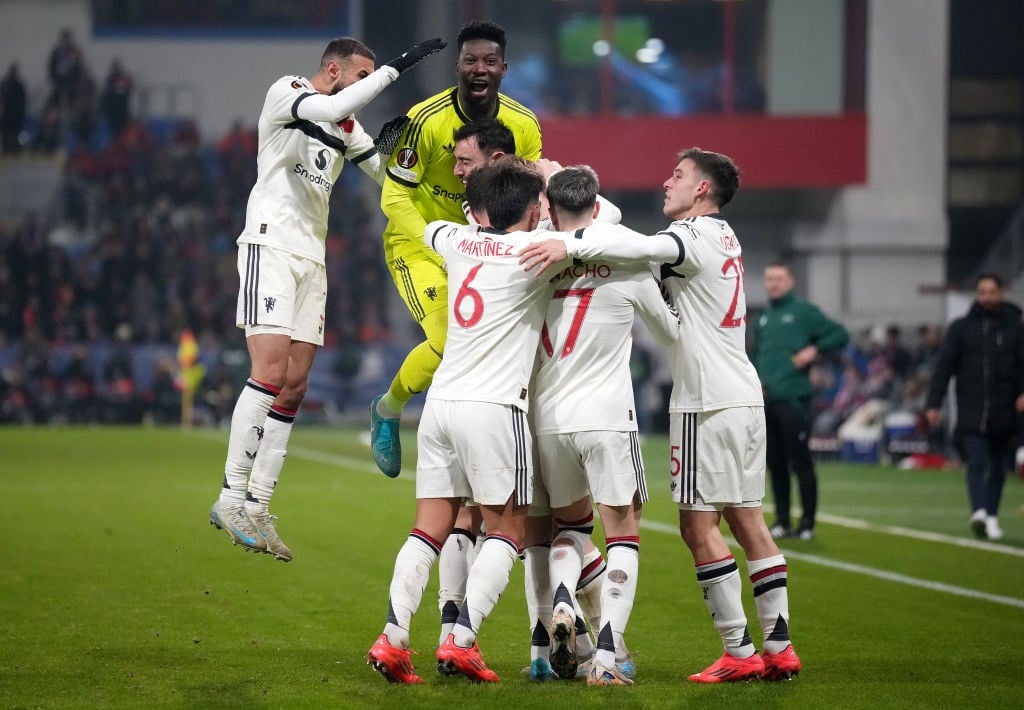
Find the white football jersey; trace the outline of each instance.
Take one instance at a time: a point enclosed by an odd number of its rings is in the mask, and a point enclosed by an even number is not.
[[[759,378],[745,351],[746,310],[742,249],[734,232],[720,213],[678,220],[656,235],[645,238],[626,228],[604,225],[588,228],[583,239],[566,241],[569,255],[589,260],[596,258],[663,261],[660,275],[663,288],[680,317],[680,336],[673,350],[673,389],[669,412],[701,412],[741,406],[764,406]]]
[[[666,303],[648,266],[631,266],[592,262],[577,262],[561,270],[553,279],[555,290],[547,309],[534,383],[534,421],[537,434],[550,434],[586,431],[635,431],[637,427],[633,389],[629,366],[634,315],[638,313],[658,342],[668,345],[677,341],[678,318]]]
[[[674,349],[673,366],[673,390],[669,412],[701,412],[740,406],[763,406],[763,396],[759,378],[744,349],[747,316],[741,244],[721,213],[674,221],[666,230],[681,239],[684,252],[682,264],[661,266],[662,285],[680,316],[680,339]]]
[[[482,401],[515,406],[528,412],[530,396],[530,381],[547,305],[554,288],[550,281],[526,272],[519,263],[519,250],[531,241],[556,235],[534,232],[505,232],[444,221],[428,223],[424,237],[427,244],[446,260],[448,281],[448,326],[444,357],[435,374],[427,398]]]
[[[284,76],[269,87],[258,123],[257,179],[248,199],[245,227],[237,242],[271,246],[321,263],[325,262],[325,243],[330,195],[346,159],[358,165],[380,183],[383,178],[382,165],[373,141],[351,113],[367,103],[398,75],[391,67],[384,67],[333,96],[318,93],[305,77]]]

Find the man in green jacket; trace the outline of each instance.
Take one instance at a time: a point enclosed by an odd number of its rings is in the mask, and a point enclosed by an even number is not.
[[[767,466],[771,473],[772,488],[776,509],[776,522],[770,529],[774,538],[793,536],[790,513],[790,470],[797,476],[803,512],[795,536],[805,540],[813,540],[817,502],[817,477],[808,446],[811,426],[810,401],[813,393],[809,377],[810,366],[820,353],[836,350],[847,344],[848,335],[843,326],[831,320],[814,305],[798,297],[793,291],[795,282],[789,267],[785,263],[775,262],[766,267],[764,278],[769,304],[756,322],[754,360],[764,390],[767,433]]]

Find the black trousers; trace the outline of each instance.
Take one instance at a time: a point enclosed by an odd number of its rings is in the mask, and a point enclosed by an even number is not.
[[[967,487],[971,512],[984,508],[989,516],[997,516],[1007,471],[1012,469],[1014,448],[1009,436],[988,436],[975,433],[961,433],[958,438],[966,465],[967,473]]]
[[[771,475],[772,490],[775,501],[777,522],[787,527],[791,527],[791,473],[797,477],[802,513],[798,528],[814,529],[818,497],[816,473],[809,449],[810,424],[809,417],[809,403],[773,402],[765,404],[766,430],[766,463]]]

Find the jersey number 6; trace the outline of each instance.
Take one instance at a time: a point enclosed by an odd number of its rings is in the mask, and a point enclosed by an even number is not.
[[[473,281],[483,264],[482,263],[472,268],[460,286],[453,307],[453,314],[456,321],[462,328],[468,328],[479,322],[483,315],[484,306],[483,299],[478,291],[470,287],[470,283]],[[468,317],[462,314],[463,305],[466,299],[470,299],[472,303],[472,310]]]

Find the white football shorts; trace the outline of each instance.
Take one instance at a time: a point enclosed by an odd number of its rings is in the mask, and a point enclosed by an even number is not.
[[[324,341],[324,326],[327,283],[326,270],[323,264],[264,245],[243,243],[239,245],[238,266],[240,285],[236,311],[236,325],[245,329],[247,336],[256,333],[270,333],[287,334],[294,340],[322,346]]]
[[[647,503],[648,497],[638,435],[636,431],[585,431],[581,432],[537,435],[541,477],[552,508],[562,508],[591,494],[594,502],[612,506],[630,505],[636,495],[641,503]]]
[[[710,511],[730,507],[758,507],[764,497],[766,440],[763,407],[734,407],[699,413],[670,413],[670,486],[673,498],[681,509]]]
[[[485,402],[440,400],[428,396],[421,418],[417,435],[418,456],[416,478],[416,498],[470,498],[480,505],[503,505],[513,496],[516,505],[529,505],[532,494],[532,439],[525,412],[515,406]]]

